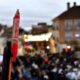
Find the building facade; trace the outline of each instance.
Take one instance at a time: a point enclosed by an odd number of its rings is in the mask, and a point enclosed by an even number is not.
[[[67,10],[52,20],[53,22],[54,27],[55,25],[55,30],[56,28],[59,32],[59,42],[62,43],[69,42],[70,41],[74,41],[72,40],[79,42],[80,42],[80,6],[77,6],[75,1],[73,7],[70,7],[70,3],[67,3]]]

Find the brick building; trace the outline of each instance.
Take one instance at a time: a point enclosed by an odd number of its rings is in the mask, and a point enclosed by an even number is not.
[[[48,32],[48,25],[45,23],[38,23],[38,25],[33,25],[32,27],[32,31],[31,31],[33,35],[46,33]]]
[[[59,42],[61,43],[65,43],[66,41],[70,42],[68,41],[74,41],[72,40],[79,42],[80,42],[80,6],[76,5],[76,2],[74,2],[72,7],[70,7],[70,3],[68,1],[67,6],[67,10],[65,11],[61,14],[52,20],[53,21],[53,25],[56,27],[54,28],[59,30]]]

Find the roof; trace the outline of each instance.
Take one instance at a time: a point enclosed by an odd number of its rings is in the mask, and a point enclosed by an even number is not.
[[[70,8],[55,18],[54,17],[53,21],[57,19],[80,19],[80,6],[74,6]]]

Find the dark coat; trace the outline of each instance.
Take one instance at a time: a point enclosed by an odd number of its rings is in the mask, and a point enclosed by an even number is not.
[[[3,57],[2,70],[2,80],[8,80],[8,75],[9,69],[9,65],[11,54],[11,42],[7,42],[7,45],[4,49]]]

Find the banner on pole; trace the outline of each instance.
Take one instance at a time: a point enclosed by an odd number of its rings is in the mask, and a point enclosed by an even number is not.
[[[16,57],[18,52],[18,45],[19,33],[19,27],[20,19],[20,15],[19,10],[17,10],[15,15],[13,19],[13,25],[12,32],[12,36],[11,49],[14,62],[16,61]]]

